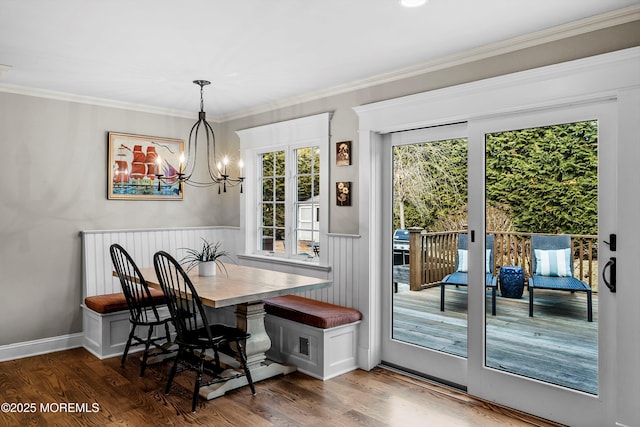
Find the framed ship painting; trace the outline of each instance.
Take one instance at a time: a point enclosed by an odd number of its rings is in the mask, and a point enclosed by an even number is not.
[[[183,140],[158,137],[144,136],[112,132],[108,132],[108,199],[153,200],[183,200],[184,186],[178,181],[178,173],[182,167],[180,159],[184,149],[184,144]]]

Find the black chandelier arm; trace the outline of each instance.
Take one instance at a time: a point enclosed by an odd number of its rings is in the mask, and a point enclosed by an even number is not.
[[[183,171],[186,180],[190,180],[195,168],[196,164],[197,140],[197,134],[200,128],[201,120],[198,120],[192,127],[189,134],[188,145],[187,144],[185,159]],[[193,137],[195,131],[196,138]]]
[[[155,177],[157,178],[158,182],[157,187],[157,191],[160,191],[161,189],[161,183],[164,182],[166,185],[166,181],[163,181],[163,176],[162,174],[156,174]]]
[[[205,181],[207,182],[196,181],[192,179],[188,180],[183,180],[186,184],[191,186],[198,187],[206,187],[219,184],[224,183],[230,187],[234,187],[243,183],[245,178],[241,178],[235,179],[231,178],[223,179],[219,178],[214,181]]]
[[[207,165],[210,178],[214,181],[218,180],[223,179],[224,175],[216,163],[212,165],[211,161],[216,162],[217,158],[216,147],[215,134],[210,124],[206,121],[203,121],[204,125],[207,142]]]
[[[205,80],[194,80],[193,83],[197,84],[200,88],[200,110],[198,114],[198,119],[190,129],[186,152],[181,156],[184,160],[181,164],[178,180],[182,186],[182,183],[196,187],[205,187],[214,185],[218,185],[218,193],[222,189],[226,193],[227,186],[232,187],[239,185],[242,194],[243,188],[244,177],[231,178],[227,171],[227,157],[224,158],[224,166],[219,164],[216,149],[215,133],[212,126],[206,119],[206,114],[204,110],[203,90],[205,86],[211,83]],[[197,163],[198,145],[198,137],[202,137],[201,132],[204,132],[206,140],[206,145],[208,180],[204,182],[194,180],[195,175],[195,171],[198,167]],[[240,161],[240,174],[242,174],[242,165]],[[206,175],[200,173],[203,179],[206,179]],[[158,178],[162,181],[162,176]]]
[[[168,177],[162,174],[156,174],[154,175],[157,181],[157,190],[160,191],[162,184],[167,185],[172,185],[178,182],[179,184],[179,193],[181,193],[183,183],[197,188],[209,187],[214,185],[218,185],[218,193],[221,193],[220,184],[222,184],[222,192],[227,193],[227,186],[232,188],[240,185],[240,193],[243,193],[243,184],[246,177],[240,177],[236,179],[223,175],[222,178],[217,178],[211,181],[203,182],[196,181],[192,179],[188,180],[185,177],[183,173],[179,173],[175,176]]]

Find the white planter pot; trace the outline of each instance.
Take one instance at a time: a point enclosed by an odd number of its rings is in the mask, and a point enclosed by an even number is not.
[[[215,276],[216,274],[216,266],[217,268],[215,261],[209,261],[207,262],[201,262],[199,265],[199,276]]]

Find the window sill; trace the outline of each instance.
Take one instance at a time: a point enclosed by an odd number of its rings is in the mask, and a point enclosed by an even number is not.
[[[331,266],[327,265],[322,265],[313,261],[307,261],[297,260],[273,256],[253,254],[238,254],[236,258],[246,260],[262,262],[267,262],[273,264],[285,265],[289,266],[302,267],[313,270],[325,272],[331,271]]]

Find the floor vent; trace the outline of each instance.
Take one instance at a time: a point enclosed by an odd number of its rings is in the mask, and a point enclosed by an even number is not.
[[[309,356],[309,339],[304,337],[299,337],[299,353],[305,355],[305,356]]]

